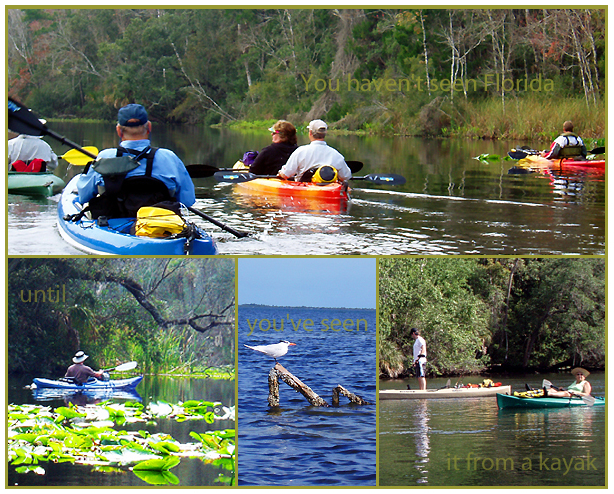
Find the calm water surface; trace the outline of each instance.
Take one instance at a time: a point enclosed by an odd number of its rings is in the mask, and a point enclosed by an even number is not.
[[[606,418],[605,407],[582,407],[566,409],[520,410],[498,410],[495,397],[469,399],[385,400],[379,402],[379,483],[383,486],[605,486],[605,454]],[[574,380],[570,375],[534,375],[511,379],[497,378],[505,384],[512,384],[512,391],[523,390],[525,381],[537,387],[545,377],[556,385],[566,386]],[[605,377],[603,373],[595,373],[590,376],[594,396],[605,396]],[[380,389],[405,389],[407,382],[417,389],[417,380],[380,381]],[[430,389],[445,385],[445,379],[435,379],[428,382]],[[481,379],[464,378],[464,382],[479,383]],[[572,466],[567,473],[563,461]],[[556,469],[559,461],[562,469]]]
[[[347,204],[281,202],[275,198],[241,194],[236,185],[216,183],[213,178],[195,180],[198,196],[196,207],[233,228],[250,232],[251,237],[240,240],[199,218],[194,220],[214,236],[222,254],[269,255],[354,254],[375,255],[398,254],[481,254],[486,255],[605,254],[605,175],[589,172],[556,172],[550,175],[507,175],[512,161],[480,162],[472,158],[485,152],[505,156],[509,149],[524,144],[538,148],[545,143],[533,143],[346,136],[330,136],[328,142],[351,160],[361,161],[366,165],[356,176],[372,173],[397,173],[406,177],[408,183],[399,187],[377,186],[365,181],[353,181],[352,200]],[[173,149],[186,164],[203,163],[220,167],[231,167],[248,149],[258,150],[271,143],[268,132],[239,132],[198,127],[154,125],[153,145]],[[8,254],[79,254],[59,237],[56,224],[57,197],[39,200],[10,195],[8,199]],[[101,149],[118,145],[113,125],[54,123],[52,129],[83,145],[94,145]],[[82,170],[62,161],[57,174],[67,179]],[[57,155],[70,149],[49,140]],[[299,144],[307,143],[306,136],[300,135]]]
[[[149,485],[131,472],[127,471],[108,473],[95,471],[93,467],[66,463],[55,464],[42,462],[41,466],[46,470],[45,475],[27,474],[17,474],[13,466],[9,465],[8,472],[7,485],[32,486],[130,486],[143,487]],[[137,386],[137,391],[144,405],[160,400],[171,403],[193,399],[199,399],[220,402],[226,406],[233,406],[235,397],[234,381],[145,376],[143,381]],[[123,425],[124,430],[147,430],[152,434],[160,432],[167,433],[182,443],[195,442],[189,435],[190,430],[201,433],[211,430],[235,429],[235,422],[228,420],[219,420],[209,425],[203,420],[179,423],[174,420],[161,418],[153,425],[141,423]],[[182,458],[180,464],[171,470],[179,479],[179,486],[220,486],[219,479],[220,474],[230,474],[219,467],[208,464],[197,458]],[[34,376],[10,376],[8,380],[8,402],[16,404],[31,403],[44,403],[36,401],[31,390],[24,389],[24,386],[31,383]],[[61,399],[43,402],[48,406],[54,407],[64,406],[70,401]],[[113,401],[122,402],[127,400],[115,399]]]
[[[249,308],[239,307],[239,365],[238,369],[239,409],[238,426],[239,430],[238,459],[239,485],[304,486],[374,486],[376,482],[376,453],[375,310],[287,308]],[[280,407],[270,409],[267,402],[268,392],[268,373],[275,363],[272,359],[242,346],[278,343],[281,338],[296,343],[285,356],[280,358],[280,363],[330,404],[333,388],[339,384],[373,404],[364,406],[350,405],[347,399],[342,397],[338,408],[312,407],[302,396],[280,380]],[[335,317],[341,321],[365,319],[368,325],[366,332],[361,322],[361,331],[323,331]],[[255,319],[276,322],[278,331],[262,331],[258,327],[249,335]],[[306,319],[314,321],[313,331],[309,332],[302,328],[295,331],[289,325]],[[286,321],[283,331],[279,331],[281,319]]]

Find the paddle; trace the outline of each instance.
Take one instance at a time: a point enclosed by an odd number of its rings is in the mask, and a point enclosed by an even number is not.
[[[77,144],[54,132],[48,129],[46,125],[41,123],[35,114],[19,103],[11,98],[8,98],[8,117],[9,115],[8,125],[9,129],[16,133],[37,136],[42,136],[49,135],[62,143],[69,146],[94,159],[97,157]]]
[[[230,172],[221,171],[214,174],[215,179],[219,182],[238,183],[248,182],[257,179],[275,179],[280,178],[276,175],[258,175],[248,172]],[[405,183],[405,178],[399,175],[391,174],[387,175],[381,174],[370,174],[362,177],[352,177],[351,180],[365,180],[376,184],[393,185],[401,185]]]
[[[105,369],[104,368],[103,372],[110,372],[115,371],[119,372],[132,370],[133,369],[137,367],[138,363],[136,361],[133,361],[122,364],[121,364],[113,368]]]
[[[585,404],[589,406],[593,406],[595,403],[595,398],[591,396],[575,395],[572,396],[577,396],[581,398],[584,402]],[[552,388],[560,391],[564,389],[562,389],[553,385],[550,381],[544,379],[542,383],[542,387],[548,389]]]
[[[188,210],[204,219],[221,228],[221,229],[230,233],[238,238],[243,238],[249,236],[249,233],[237,231],[230,227],[222,223],[207,215],[201,211],[190,206],[186,206]]]
[[[243,170],[231,168],[219,168],[211,165],[203,164],[192,164],[185,167],[192,178],[205,178],[213,176],[218,172],[240,172]],[[361,170],[364,166],[362,162],[356,161],[345,161],[353,174]]]
[[[69,163],[73,165],[80,166],[84,166],[92,161],[91,155],[86,155],[76,149],[71,149],[61,156],[60,157]],[[97,155],[99,151],[95,146],[85,146],[83,149],[87,151],[93,155]]]
[[[446,384],[440,388],[438,389],[446,389],[450,388],[451,382],[451,381],[452,380],[448,379]]]

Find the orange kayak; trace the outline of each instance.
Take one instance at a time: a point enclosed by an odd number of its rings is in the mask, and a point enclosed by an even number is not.
[[[350,189],[346,184],[337,183],[327,184],[318,184],[310,182],[297,182],[272,178],[270,179],[256,179],[236,184],[236,192],[257,199],[257,205],[272,205],[276,207],[306,210],[326,211],[339,213],[344,211],[347,207]]]
[[[518,166],[540,169],[566,170],[567,169],[585,169],[589,168],[597,173],[603,173],[605,170],[605,160],[589,160],[559,159],[551,160],[538,156],[528,156],[518,161]]]
[[[299,182],[277,179],[255,179],[250,181],[237,184],[239,188],[249,191],[259,193],[286,196],[327,199],[348,199],[349,188],[344,184],[339,183],[325,184],[320,184],[309,182]]]

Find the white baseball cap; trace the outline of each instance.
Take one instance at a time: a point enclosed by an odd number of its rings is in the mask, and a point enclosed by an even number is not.
[[[323,120],[315,119],[317,120],[312,120],[309,124],[307,128],[314,134],[319,133],[326,133],[327,131],[327,125]]]

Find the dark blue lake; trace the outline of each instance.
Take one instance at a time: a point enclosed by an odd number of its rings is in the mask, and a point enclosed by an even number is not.
[[[376,486],[376,310],[266,307],[239,306],[238,421],[238,467],[239,485],[302,486]],[[338,384],[373,404],[361,406],[350,404],[346,398],[341,398],[339,407],[313,407],[302,396],[280,380],[280,407],[271,408],[268,404],[268,374],[275,363],[273,359],[243,346],[273,344],[285,339],[297,344],[278,362],[331,405],[332,391]],[[313,326],[304,323],[307,319],[313,321]]]

